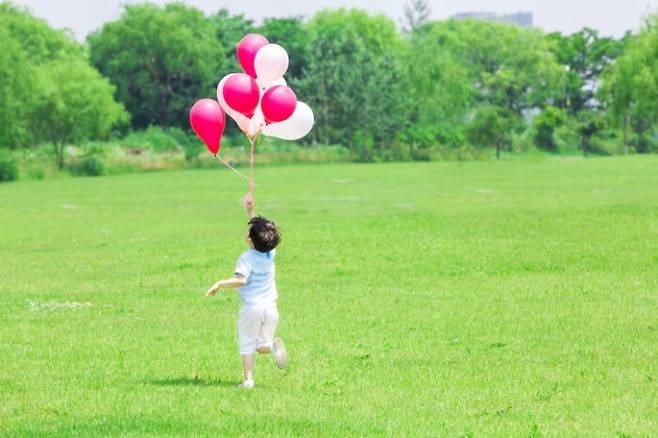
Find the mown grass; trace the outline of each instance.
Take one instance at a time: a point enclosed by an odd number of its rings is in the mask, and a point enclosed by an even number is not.
[[[234,325],[239,302],[233,292],[209,301],[201,297],[209,283],[230,273],[244,243],[245,216],[237,201],[245,190],[244,181],[224,170],[201,170],[0,184],[0,435],[19,436],[155,436],[655,436],[658,426],[658,157],[619,158],[495,162],[293,166],[257,169],[257,211],[275,219],[285,233],[277,264],[281,316],[279,334],[285,338],[291,356],[288,369],[276,371],[269,358],[257,358],[257,389],[247,393],[234,388],[242,375]]]

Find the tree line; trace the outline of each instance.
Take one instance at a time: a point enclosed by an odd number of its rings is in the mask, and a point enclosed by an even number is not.
[[[467,147],[523,150],[533,147],[557,153],[566,145],[579,148],[585,153],[614,153],[616,144],[640,153],[658,152],[656,133],[658,117],[658,15],[648,17],[640,29],[619,39],[600,36],[596,30],[587,28],[569,35],[499,23],[469,20],[430,21],[427,2],[414,0],[405,9],[405,21],[401,27],[388,17],[356,9],[326,9],[310,17],[267,18],[259,25],[243,15],[234,15],[223,9],[210,16],[184,3],[126,5],[118,20],[106,23],[79,45],[68,32],[54,29],[21,8],[6,2],[0,4],[0,133],[0,147],[19,148],[47,142],[55,146],[58,163],[63,164],[63,145],[124,134],[152,126],[188,129],[188,111],[195,99],[214,96],[218,78],[240,69],[234,54],[237,43],[248,32],[258,32],[286,48],[291,58],[287,78],[298,94],[315,110],[316,127],[304,142],[345,145],[357,159],[428,159],[435,150]],[[227,134],[239,135],[231,123]]]

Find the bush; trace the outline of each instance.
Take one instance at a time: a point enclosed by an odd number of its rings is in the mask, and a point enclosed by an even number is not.
[[[536,146],[547,151],[553,152],[557,150],[557,146],[554,134],[555,130],[560,126],[561,126],[565,117],[563,111],[555,107],[548,106],[538,115],[533,120],[535,131],[534,141]]]
[[[79,161],[75,161],[68,166],[69,171],[76,176],[99,176],[103,175],[104,171],[104,163],[98,157],[90,156]]]
[[[151,126],[143,131],[136,131],[129,134],[122,142],[123,145],[130,148],[139,148],[148,149],[160,152],[184,149],[176,138],[160,127],[155,126]]]
[[[0,182],[13,181],[17,179],[18,175],[18,171],[17,164],[13,157],[8,152],[0,151]]]

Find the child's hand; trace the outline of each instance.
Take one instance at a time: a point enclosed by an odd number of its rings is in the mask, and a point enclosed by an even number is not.
[[[208,297],[216,295],[220,288],[220,284],[216,283],[206,292],[205,297]]]
[[[253,214],[254,210],[255,204],[252,192],[248,192],[245,196],[241,201],[241,204],[246,208],[248,216],[251,218],[255,215]]]

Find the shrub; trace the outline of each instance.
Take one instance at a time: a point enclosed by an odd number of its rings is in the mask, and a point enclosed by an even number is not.
[[[104,171],[104,165],[102,160],[94,156],[90,156],[83,159],[79,161],[75,161],[68,166],[69,171],[76,176],[99,176],[103,175]]]
[[[0,150],[0,182],[13,181],[17,179],[18,175],[18,170],[16,162],[12,156],[7,152]]]
[[[135,131],[126,136],[122,143],[125,146],[131,148],[140,148],[149,149],[160,152],[176,150],[180,150],[183,148],[179,143],[177,139],[162,128],[155,126],[151,126],[143,131]]]

